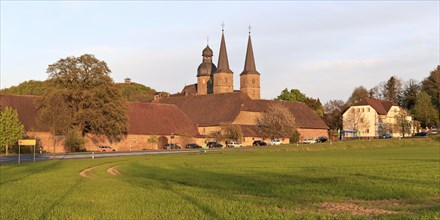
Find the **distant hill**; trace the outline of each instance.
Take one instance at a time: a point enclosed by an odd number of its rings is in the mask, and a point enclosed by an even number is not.
[[[0,94],[15,95],[32,95],[41,96],[45,94],[48,90],[50,88],[47,81],[28,80],[30,81],[21,82],[19,85],[8,88],[2,89],[0,90]]]
[[[3,89],[0,90],[0,94],[9,95],[31,95],[42,96],[50,89],[49,82],[45,81],[30,80],[21,83],[18,85]],[[120,88],[123,95],[127,101],[132,101],[139,102],[148,101],[153,99],[156,92],[156,90],[141,84],[132,82],[130,83],[115,83]]]
[[[130,83],[116,83],[121,90],[123,95],[126,99],[128,101],[142,102],[151,100],[153,99],[156,92],[157,91],[153,89],[144,85],[132,82]]]

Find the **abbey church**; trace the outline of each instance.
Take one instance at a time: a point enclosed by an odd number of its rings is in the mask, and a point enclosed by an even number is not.
[[[197,83],[185,86],[181,92],[167,97],[155,99],[152,103],[163,103],[176,105],[181,110],[196,124],[201,137],[208,137],[213,132],[219,132],[221,123],[230,122],[241,127],[244,137],[243,143],[248,146],[255,140],[264,139],[259,135],[259,130],[256,124],[258,117],[271,105],[278,103],[282,104],[290,110],[295,117],[297,130],[300,134],[301,138],[315,138],[319,136],[327,136],[327,126],[318,115],[305,104],[271,100],[264,100],[260,99],[260,74],[256,68],[250,31],[248,37],[246,54],[243,71],[240,74],[240,89],[235,91],[233,85],[234,77],[234,73],[229,66],[224,30],[222,30],[221,40],[217,66],[213,62],[214,51],[207,45],[202,52],[202,62],[197,69]],[[289,143],[289,137],[282,138],[283,143]]]
[[[122,151],[152,149],[161,149],[164,144],[172,142],[184,147],[187,143],[196,143],[203,146],[208,141],[212,141],[211,134],[220,131],[222,123],[231,123],[240,127],[243,134],[242,146],[251,146],[253,141],[258,140],[271,141],[263,138],[257,126],[257,120],[272,104],[280,104],[286,107],[294,116],[296,129],[300,135],[300,139],[313,138],[320,136],[328,136],[327,131],[328,127],[319,116],[304,103],[298,103],[270,100],[261,100],[260,95],[260,74],[256,69],[250,31],[248,38],[246,55],[243,70],[240,74],[240,90],[234,90],[234,73],[229,66],[224,30],[222,32],[217,67],[213,62],[214,51],[207,45],[202,52],[202,62],[197,69],[197,83],[185,86],[181,92],[164,97],[160,95],[150,102],[128,102],[128,111],[129,125],[127,133],[121,141],[116,143],[98,142],[90,135],[86,135],[86,150],[95,151],[98,145],[110,145],[115,149]],[[6,95],[0,95],[0,108],[11,107],[17,110],[20,121],[24,124],[27,135],[38,139],[44,151],[68,152],[62,140],[56,142],[57,146],[53,148],[54,138],[47,128],[36,123],[37,109],[33,103],[38,96]],[[281,137],[282,143],[289,143],[289,137]]]
[[[233,75],[233,71],[230,70],[229,65],[224,34],[224,30],[222,33],[221,42],[217,68],[212,61],[213,53],[212,49],[207,45],[205,49],[202,52],[203,60],[197,70],[197,84],[195,85],[196,89],[196,95],[216,94],[225,93],[230,93],[234,92],[233,83],[234,78]],[[252,99],[260,99],[260,74],[256,69],[252,46],[251,37],[250,32],[249,34],[248,43],[244,69],[240,76],[240,92],[247,94]]]

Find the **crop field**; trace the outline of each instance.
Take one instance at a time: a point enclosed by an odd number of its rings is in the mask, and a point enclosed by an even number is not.
[[[304,145],[252,147],[203,153],[198,151],[186,154],[133,156],[116,158],[69,160],[8,165],[0,167],[0,219],[290,219],[295,218],[317,219],[379,218],[388,219],[440,219],[440,142],[429,138],[418,139],[357,141]]]

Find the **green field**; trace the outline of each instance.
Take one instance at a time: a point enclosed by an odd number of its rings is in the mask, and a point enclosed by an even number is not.
[[[60,161],[49,161],[16,165],[1,166],[0,191],[1,219],[241,219],[342,218],[389,218],[440,219],[440,142],[427,138],[419,139],[360,141],[308,145],[233,149],[220,152],[194,153],[175,155],[151,155],[114,158]]]

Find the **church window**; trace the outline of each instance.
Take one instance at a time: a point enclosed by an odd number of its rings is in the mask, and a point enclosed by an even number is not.
[[[255,85],[255,79],[252,79],[252,84]]]

